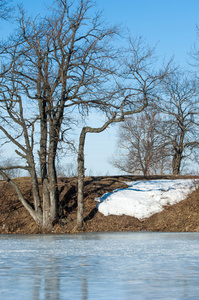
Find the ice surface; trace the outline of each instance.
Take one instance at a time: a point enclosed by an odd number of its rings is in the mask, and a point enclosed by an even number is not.
[[[123,215],[123,214],[136,217],[136,218],[141,219],[147,218],[154,214],[159,212],[163,210],[165,205],[172,205],[181,201],[185,199],[189,193],[190,193],[195,189],[198,184],[197,180],[189,179],[181,179],[177,180],[156,180],[142,181],[126,182],[129,186],[128,188],[115,190],[113,193],[104,194],[101,198],[97,198],[94,200],[98,201],[97,207],[100,212],[106,216],[109,215]]]
[[[0,235],[0,291],[1,299],[18,300],[28,299],[33,300],[55,299],[59,300],[74,299],[96,300],[163,299],[198,299],[199,291],[199,233],[157,233],[143,232],[129,233],[94,233],[63,235]]]

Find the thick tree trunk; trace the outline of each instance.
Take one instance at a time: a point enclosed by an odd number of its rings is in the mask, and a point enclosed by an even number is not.
[[[43,199],[43,227],[48,230],[52,229],[53,224],[57,218],[58,214],[58,209],[57,205],[58,201],[58,194],[57,181],[56,172],[51,165],[52,164],[48,164],[49,170],[48,175],[46,172],[46,174],[42,179]]]
[[[49,131],[50,135],[50,142],[48,160],[48,174],[49,182],[50,202],[50,209],[52,225],[58,218],[59,212],[59,195],[57,181],[57,176],[55,164],[56,153],[57,151],[58,139],[61,125],[63,113],[64,108],[60,110],[60,114],[59,117],[54,119],[54,122],[50,121],[50,127]]]
[[[178,175],[180,174],[180,170],[182,157],[182,153],[178,151],[178,152],[176,151],[173,157],[172,166],[173,171],[173,175]]]
[[[79,142],[78,161],[78,202],[77,221],[77,226],[78,228],[82,228],[83,226],[83,222],[84,204],[83,190],[84,186],[84,175],[85,177],[84,171],[85,173],[84,164],[84,148],[86,133],[84,129],[85,128],[83,128],[81,133]]]
[[[59,206],[58,207],[59,199],[59,195],[57,182],[57,178],[55,165],[54,158],[53,161],[49,163],[49,184],[50,202],[50,211],[52,224],[57,220],[58,216]]]
[[[48,185],[48,181],[46,178],[43,182],[42,189],[43,187],[43,228],[49,230],[51,230],[52,226],[51,216],[50,197],[49,189]]]
[[[175,146],[174,144],[174,153],[172,162],[173,174],[174,175],[178,175],[180,174],[181,162],[183,157],[184,143],[185,130],[182,124],[181,123],[181,128],[180,126],[181,132],[179,137],[179,141],[177,144],[177,141]]]
[[[31,176],[32,189],[33,193],[34,204],[35,218],[33,215],[33,217],[35,221],[38,226],[43,227],[43,215],[41,206],[41,202],[39,192],[39,187],[37,178],[35,170],[33,170],[30,172]]]
[[[28,160],[29,162],[29,164],[31,167],[29,174],[30,173],[32,189],[33,193],[34,205],[35,212],[39,214],[37,215],[42,215],[41,201],[39,193],[39,186],[36,172],[35,167],[34,161],[30,154]]]
[[[48,230],[52,230],[53,222],[56,217],[57,212],[56,207],[57,198],[55,197],[56,193],[57,184],[55,172],[53,168],[54,164],[53,162],[54,156],[53,148],[54,142],[51,141],[56,138],[51,131],[51,125],[50,128],[50,145],[48,150],[48,133],[47,122],[48,124],[46,109],[48,102],[43,100],[39,104],[41,121],[40,125],[41,127],[40,150],[40,162],[41,176],[43,203],[43,228]]]

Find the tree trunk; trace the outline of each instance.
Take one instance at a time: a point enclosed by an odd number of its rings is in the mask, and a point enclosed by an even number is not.
[[[36,172],[35,167],[34,161],[31,156],[32,155],[29,155],[28,160],[28,162],[31,167],[30,171],[29,171],[31,179],[32,191],[33,192],[34,208],[37,215],[38,212],[38,215],[42,215],[41,201],[39,193],[39,186]],[[42,222],[40,225],[41,226]]]
[[[140,112],[141,111],[148,105],[146,100],[146,102],[141,108],[134,111],[123,112],[118,118],[116,113],[112,118],[107,120],[103,125],[103,126],[97,128],[87,127],[83,127],[80,136],[79,142],[78,159],[78,204],[77,221],[77,225],[78,229],[83,227],[83,223],[84,203],[84,199],[83,194],[85,170],[84,167],[84,149],[86,134],[89,133],[99,133],[104,131],[110,124],[114,123],[118,123],[124,121],[124,117],[131,114]]]
[[[180,170],[182,157],[182,153],[178,151],[176,151],[173,157],[172,166],[173,171],[173,175],[178,175],[180,174]]]
[[[50,196],[48,184],[48,180],[46,178],[43,182],[42,189],[43,187],[43,228],[49,230],[53,229],[52,228],[51,213],[50,200]]]
[[[59,199],[59,195],[57,183],[57,177],[56,172],[54,158],[51,163],[51,160],[48,165],[49,169],[49,183],[50,201],[50,211],[52,224],[57,220],[58,216],[59,206],[58,207]]]
[[[48,132],[46,107],[48,102],[43,100],[39,102],[40,116],[41,120],[40,121],[41,130],[40,145],[40,158],[41,180],[42,185],[43,207],[43,228],[47,230],[51,230],[52,226],[51,205],[50,189],[52,192],[52,182],[49,181],[49,169],[52,173],[52,168],[53,167],[49,166],[49,160],[51,164],[52,157],[51,159],[50,156],[50,149],[48,149]]]
[[[50,141],[49,151],[48,160],[48,176],[49,182],[50,202],[50,208],[51,218],[52,224],[57,220],[59,212],[59,195],[57,181],[57,176],[55,164],[56,153],[57,151],[58,140],[61,124],[63,113],[64,108],[60,110],[60,114],[57,121],[56,117],[53,123],[51,119],[49,125]]]
[[[83,190],[84,186],[84,175],[85,177],[84,171],[85,173],[84,164],[84,148],[86,133],[84,129],[85,128],[83,128],[81,133],[79,142],[78,161],[78,202],[77,221],[77,226],[78,228],[82,228],[83,226],[83,222],[84,204]]]

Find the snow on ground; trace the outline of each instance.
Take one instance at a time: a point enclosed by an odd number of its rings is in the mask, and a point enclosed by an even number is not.
[[[170,180],[156,180],[142,181],[126,182],[129,186],[128,188],[115,190],[113,193],[108,193],[104,194],[101,198],[97,198],[94,200],[98,201],[97,207],[100,212],[106,216],[109,215],[123,215],[123,214],[136,217],[136,218],[141,219],[147,218],[154,214],[159,212],[163,210],[163,206],[168,205],[172,205],[181,201],[185,199],[189,193],[195,190],[197,185],[198,185],[198,181],[190,179]]]

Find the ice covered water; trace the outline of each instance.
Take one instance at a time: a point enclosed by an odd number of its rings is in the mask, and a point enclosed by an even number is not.
[[[4,235],[0,236],[0,299],[31,299],[35,300],[50,299],[62,300],[69,299],[173,299],[198,299],[199,291],[199,233],[152,233],[141,232],[137,233],[104,233],[69,235],[36,235],[30,236]]]

